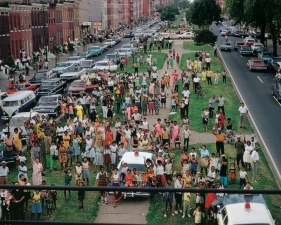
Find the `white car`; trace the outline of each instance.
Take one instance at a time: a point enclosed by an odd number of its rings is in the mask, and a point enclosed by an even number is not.
[[[75,67],[71,67],[67,69],[66,70],[63,74],[60,75],[60,79],[65,80],[69,80],[67,81],[73,80],[80,79],[81,76],[85,73],[86,69],[82,69],[82,68],[78,66],[73,66]]]
[[[131,58],[132,52],[131,50],[123,49],[116,49],[115,52],[118,53],[121,58],[126,56],[126,54],[129,58],[130,56]]]
[[[110,47],[114,47],[112,46],[116,45],[116,41],[115,41],[112,39],[107,39],[103,41],[105,42],[103,43],[105,43]]]
[[[275,223],[269,210],[262,195],[258,194],[254,194],[250,196],[235,194],[225,195],[223,198],[223,207],[218,211],[217,215],[217,219],[218,225],[258,225],[258,224],[263,225],[274,225]]]
[[[62,62],[56,63],[55,67],[52,69],[54,73],[57,73],[55,74],[59,75],[65,72],[66,69],[72,66],[74,66],[73,62],[66,61],[68,62]]]
[[[2,110],[1,108],[3,104],[2,101],[9,96],[8,95],[6,92],[5,92],[0,92],[0,113]]]
[[[81,61],[85,60],[85,58],[81,58],[80,56],[70,56],[72,57],[68,57],[68,62],[73,63],[75,65],[80,65]]]
[[[131,47],[131,45],[129,44],[125,44],[121,46],[121,49],[130,50],[132,52],[136,52],[138,49],[135,47]]]
[[[93,69],[98,70],[106,70],[113,71],[117,71],[118,66],[112,63],[111,62],[111,66],[109,62],[110,61],[98,61],[93,68]]]
[[[256,53],[256,50],[260,48],[260,47],[264,47],[265,46],[261,43],[255,43],[251,45],[251,48],[254,53]]]
[[[185,32],[185,33],[178,35],[178,39],[190,39],[194,37],[194,33],[190,32]]]

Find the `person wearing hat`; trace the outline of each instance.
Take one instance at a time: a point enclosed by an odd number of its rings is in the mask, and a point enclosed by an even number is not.
[[[218,128],[217,131],[219,132],[215,132],[215,128],[213,126],[212,132],[216,137],[216,146],[217,152],[223,155],[224,153],[224,141],[226,137],[226,135],[225,134],[221,132],[221,128]]]
[[[255,182],[257,181],[257,172],[259,159],[259,155],[258,152],[259,148],[257,147],[255,147],[254,150],[251,155],[252,163],[252,170],[253,168],[252,175],[252,181]]]
[[[0,172],[0,184],[8,184],[8,178],[9,168],[5,165],[7,165],[7,162],[6,161],[2,161],[1,163]]]
[[[237,142],[235,142],[236,154],[236,158],[237,162],[238,170],[240,170],[240,160],[243,168],[244,166],[245,168],[244,160],[243,162],[243,157],[245,149],[245,145],[244,144],[241,140],[241,136],[238,136],[237,138]]]

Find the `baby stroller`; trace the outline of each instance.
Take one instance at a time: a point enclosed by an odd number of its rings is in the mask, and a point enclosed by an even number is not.
[[[226,138],[224,142],[232,145],[233,144],[235,143],[235,139],[234,138],[235,136],[232,130],[226,130]]]

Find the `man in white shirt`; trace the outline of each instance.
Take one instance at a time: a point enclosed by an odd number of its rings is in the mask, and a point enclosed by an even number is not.
[[[197,73],[193,79],[194,87],[195,93],[196,95],[196,89],[199,84],[200,80],[200,79],[197,75]]]
[[[153,70],[152,75],[153,82],[156,82],[158,75],[156,71],[154,71]]]
[[[245,127],[245,121],[244,121],[248,113],[248,109],[246,105],[242,102],[240,108],[239,106],[238,110],[240,114],[240,128],[242,128],[244,122],[244,129]]]
[[[221,93],[218,99],[217,98],[218,106],[218,111],[222,110],[223,114],[224,116],[225,114],[224,105],[226,101],[226,100],[222,95]]]
[[[122,131],[126,134],[127,144],[127,149],[130,150],[131,142],[131,138],[132,132],[130,128],[129,130],[129,126],[126,126],[124,131]]]
[[[257,181],[257,173],[259,158],[258,152],[259,148],[257,147],[255,147],[254,150],[251,155],[252,163],[252,169],[253,167],[252,176],[252,181],[255,182]]]
[[[188,150],[189,140],[189,136],[190,138],[191,133],[188,126],[187,125],[183,131],[184,137],[184,150]]]
[[[190,94],[190,92],[187,88],[186,86],[182,92],[183,97],[185,97],[189,98]]]
[[[142,117],[140,113],[137,112],[139,111],[135,111],[132,115],[132,117],[135,121],[138,125],[139,124],[141,119],[142,119]]]
[[[206,57],[205,59],[206,65],[206,69],[209,70],[210,70],[211,57],[210,59],[210,57]]]
[[[72,128],[69,124],[68,122],[64,128],[64,131],[67,131],[69,136],[70,135],[72,134]]]
[[[63,140],[62,137],[64,132],[64,128],[60,125],[62,124],[60,122],[57,127],[56,132],[57,138],[59,138],[60,142]]]

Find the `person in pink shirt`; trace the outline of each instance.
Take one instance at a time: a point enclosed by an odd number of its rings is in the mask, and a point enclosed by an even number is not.
[[[174,124],[172,128],[173,128],[173,129],[172,141],[176,141],[174,140],[179,136],[180,130],[180,128],[176,121],[174,121]]]
[[[162,133],[162,127],[161,120],[159,117],[157,120],[157,123],[155,124],[154,125],[155,128],[157,133],[159,136],[160,141],[161,141]]]
[[[131,107],[129,106],[127,106],[125,110],[125,112],[127,116],[127,120],[130,121],[131,119]]]

